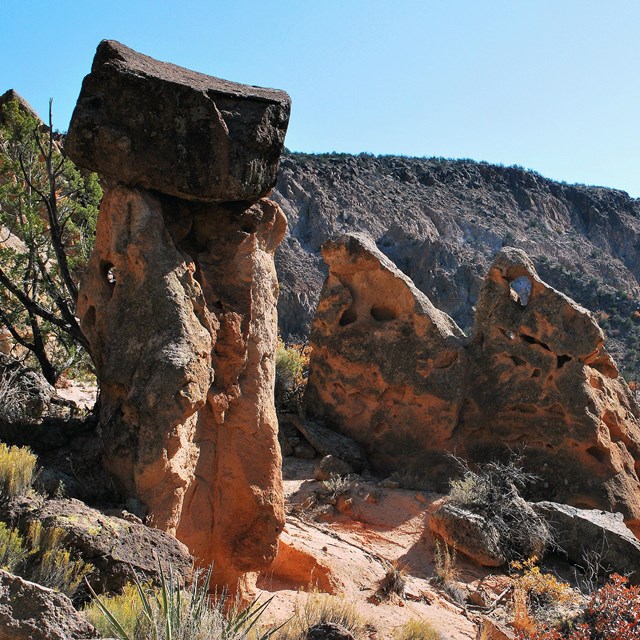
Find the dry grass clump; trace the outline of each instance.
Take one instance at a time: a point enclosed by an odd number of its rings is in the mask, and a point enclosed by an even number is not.
[[[385,575],[380,584],[380,590],[383,594],[388,596],[394,594],[402,598],[404,595],[408,576],[407,567],[396,560],[391,562],[385,561]]]
[[[93,565],[73,556],[72,552],[65,547],[66,537],[64,530],[57,527],[44,528],[40,522],[31,522],[27,534],[27,540],[31,550],[30,554],[31,558],[27,565],[25,572],[28,579],[37,583],[57,590],[70,597],[74,595],[83,581],[94,569]]]
[[[301,592],[296,603],[294,615],[276,634],[277,640],[303,640],[306,636],[309,629],[320,624],[333,623],[343,627],[357,637],[362,635],[365,624],[354,604],[345,599],[318,592],[310,592],[306,594]]]
[[[37,456],[27,447],[9,446],[0,442],[0,498],[5,499],[10,499],[27,493],[31,487],[35,478],[36,472]]]
[[[435,571],[435,575],[432,579],[432,582],[443,589],[453,601],[459,604],[464,603],[465,598],[464,594],[457,584],[460,573],[457,563],[455,548],[450,547],[444,541],[436,540],[434,549]]]
[[[302,410],[302,401],[306,384],[306,377],[308,369],[310,353],[310,348],[304,345],[297,345],[287,346],[279,337],[276,350],[275,395],[276,408],[280,411],[298,413]]]
[[[13,573],[25,561],[29,554],[29,550],[25,548],[23,538],[16,529],[7,527],[6,523],[0,522],[0,568]]]
[[[122,593],[109,596],[101,596],[102,606],[117,620],[124,631],[129,637],[134,638],[138,619],[142,614],[142,606],[136,585],[129,582],[124,588]],[[113,632],[113,627],[95,599],[84,609],[84,614],[92,625],[98,630],[100,636],[105,638],[111,636]]]
[[[396,640],[442,640],[442,636],[436,630],[428,621],[414,619],[412,618],[394,634]]]

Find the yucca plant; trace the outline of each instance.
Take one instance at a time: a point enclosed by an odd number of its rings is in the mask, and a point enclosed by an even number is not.
[[[259,621],[272,599],[261,604],[257,599],[241,611],[237,606],[228,607],[225,593],[213,604],[209,590],[212,567],[202,577],[197,575],[191,587],[187,590],[176,580],[171,565],[167,575],[160,566],[161,584],[157,589],[142,583],[137,574],[133,572],[139,610],[134,624],[121,622],[108,605],[106,601],[99,597],[87,582],[88,587],[94,599],[94,604],[107,620],[112,631],[119,640],[243,640],[251,635],[253,640],[268,640],[280,627],[264,631],[258,628]]]

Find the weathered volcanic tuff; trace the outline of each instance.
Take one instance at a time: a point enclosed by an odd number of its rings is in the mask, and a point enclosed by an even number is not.
[[[214,138],[208,142],[217,179],[208,176],[226,202],[204,202],[192,169],[180,161],[165,167],[167,131],[180,123],[189,134],[176,145],[190,145],[192,133],[209,118],[212,130],[219,125],[216,111],[194,113],[187,96],[203,90],[203,76],[150,60],[115,43],[101,43],[92,74],[84,81],[80,112],[90,103],[94,122],[123,121],[134,144],[113,158],[113,167],[105,173],[118,179],[107,183],[99,218],[95,246],[79,295],[78,312],[99,372],[104,463],[127,494],[138,497],[147,507],[155,525],[176,535],[202,564],[215,561],[213,583],[251,588],[251,573],[267,567],[275,555],[284,520],[281,471],[273,393],[277,328],[276,301],[278,290],[273,254],[285,231],[286,221],[277,204],[257,198],[271,180],[261,181],[255,160],[276,166],[281,139],[273,135],[262,158],[259,145],[247,151],[245,134],[227,139],[226,146]],[[71,144],[69,151],[73,158],[101,171],[109,160],[109,151],[85,145],[101,145],[102,136],[84,134],[94,130],[84,117],[74,117],[70,137],[84,145]],[[161,95],[169,102],[173,91],[172,120],[135,119],[130,112],[113,110],[104,93],[126,95],[143,112],[148,96]],[[241,115],[255,100],[253,88],[236,89],[225,98],[227,107]],[[155,165],[163,179],[153,183],[156,192],[128,186],[140,182],[137,158],[142,167]],[[235,187],[240,169],[257,179],[255,190]],[[266,110],[263,129],[280,128],[282,113]],[[176,199],[174,185],[195,185],[189,199]],[[118,73],[103,71],[112,56]],[[222,144],[224,163],[214,155]]]
[[[466,340],[454,322],[430,303],[372,244],[359,236],[342,236],[338,241],[326,243],[322,252],[330,268],[311,333],[312,354],[306,404],[308,413],[364,444],[372,464],[383,472],[405,468],[440,481],[453,471],[443,456],[449,451],[480,462],[509,455],[510,450],[523,450],[525,466],[542,477],[541,495],[574,504],[623,512],[630,526],[637,526],[640,515],[640,427],[638,407],[604,347],[604,337],[592,314],[541,281],[525,252],[507,247],[498,254],[481,290],[472,340]]]
[[[130,185],[139,186],[184,198],[215,201],[243,200],[252,201],[267,194],[275,184],[290,111],[290,98],[285,92],[239,84],[198,73],[142,55],[115,41],[103,41],[98,47],[90,75],[85,78],[66,142],[67,151],[77,164]]]
[[[480,293],[469,357],[468,399],[460,422],[468,455],[475,459],[487,459],[513,448],[524,446],[528,466],[542,477],[547,487],[540,494],[578,506],[623,512],[630,525],[637,525],[640,517],[640,485],[637,474],[640,469],[640,427],[638,407],[604,346],[604,336],[592,314],[541,280],[528,257],[520,250],[505,248],[497,256],[486,278]]]
[[[339,431],[365,445],[371,462],[377,469],[388,472],[409,467],[413,472],[421,471],[432,454],[436,457],[429,464],[437,464],[448,445],[458,421],[466,363],[461,330],[448,316],[434,307],[426,296],[416,289],[412,282],[364,236],[350,235],[325,243],[322,254],[329,266],[329,273],[322,292],[311,336],[312,351],[306,401],[308,412],[337,427]]]

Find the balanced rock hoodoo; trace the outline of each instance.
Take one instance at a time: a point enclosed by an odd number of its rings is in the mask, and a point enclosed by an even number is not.
[[[481,290],[472,338],[467,339],[448,316],[436,308],[371,242],[359,236],[344,236],[323,246],[323,255],[329,266],[311,336],[312,352],[306,404],[308,413],[363,444],[374,467],[384,472],[400,468],[431,477],[438,484],[455,470],[446,457],[447,451],[478,462],[503,458],[512,450],[522,451],[525,467],[543,478],[538,487],[540,497],[580,506],[622,512],[629,526],[637,531],[640,520],[640,425],[638,407],[604,346],[604,336],[592,314],[543,282],[525,252],[507,247],[498,254]]]
[[[278,206],[263,197],[274,184],[291,104],[285,92],[234,84],[157,61],[109,40],[99,45],[90,76],[86,77],[70,128],[67,149],[74,162],[107,177],[94,249],[79,295],[78,310],[99,371],[104,461],[122,489],[144,502],[156,526],[176,535],[203,565],[215,561],[213,583],[251,589],[251,574],[271,564],[284,521],[281,470],[273,395],[277,284],[272,254],[285,233],[286,221]]]

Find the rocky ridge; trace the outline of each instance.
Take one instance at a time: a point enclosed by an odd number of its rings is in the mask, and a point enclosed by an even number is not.
[[[464,160],[337,154],[316,155],[290,153],[283,155],[277,187],[272,196],[288,217],[289,229],[275,256],[281,288],[279,307],[280,328],[285,339],[303,340],[307,337],[325,274],[319,248],[324,241],[344,233],[360,232],[369,235],[384,254],[392,260],[438,308],[449,314],[464,331],[470,330],[482,280],[496,254],[502,246],[514,246],[527,251],[542,279],[596,313],[609,338],[609,350],[626,373],[637,369],[640,316],[636,313],[640,302],[640,202],[617,190],[559,183],[518,167],[504,167]]]

